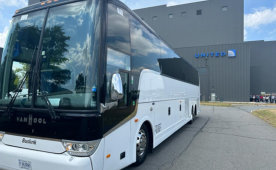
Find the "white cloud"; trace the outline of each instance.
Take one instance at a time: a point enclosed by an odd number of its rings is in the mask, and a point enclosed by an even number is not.
[[[15,10],[11,8],[20,8],[24,7],[28,5],[28,1],[26,0],[0,0],[0,31],[4,31],[2,32],[0,32],[0,47],[3,47],[5,43],[6,38],[8,33],[9,24],[8,22],[11,17],[12,16],[7,15],[3,9],[10,10]]]
[[[153,44],[148,41],[148,40],[143,33],[143,32],[142,28],[135,28],[133,31],[132,40],[136,43],[133,43],[133,48],[137,50],[134,50],[134,55],[138,55],[147,56],[150,54],[154,54],[156,55],[163,54],[161,55],[167,54],[167,51],[160,47],[166,47],[164,46],[166,45],[161,42]]]
[[[208,0],[176,0],[178,1],[172,0],[174,1],[169,1],[167,4],[167,6],[173,6],[183,4],[194,3],[195,2],[206,1]]]
[[[169,1],[167,4],[167,6],[173,6],[178,5],[178,3],[174,1]]]
[[[28,1],[26,0],[0,0],[1,7],[2,6],[10,6],[11,8],[11,6],[20,8],[23,7],[27,6],[28,5]]]
[[[261,8],[257,10],[255,10],[255,12],[250,14],[246,14],[244,18],[245,20],[245,28],[259,28],[259,26],[264,25],[270,24],[276,22],[276,7],[271,9],[265,8]]]
[[[144,56],[146,56],[150,54],[151,53],[158,54],[160,53],[160,49],[153,44],[148,41],[148,39],[146,39],[143,35],[142,29],[136,29],[136,27],[133,31],[133,35],[132,38],[134,42],[136,42],[134,45],[133,43],[134,49],[138,49],[134,52],[140,52],[138,53]],[[139,54],[134,54],[137,55]]]
[[[4,29],[3,33],[0,33],[0,47],[2,47],[3,48],[5,44],[6,39],[8,34],[9,27],[7,25]]]

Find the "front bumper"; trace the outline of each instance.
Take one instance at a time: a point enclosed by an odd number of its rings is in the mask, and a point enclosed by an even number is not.
[[[4,144],[0,142],[0,168],[7,169],[21,169],[19,163],[19,161],[26,161],[30,163],[31,165],[30,170],[65,170],[79,170],[77,169],[86,170],[92,170],[92,166],[91,161],[89,157],[73,157],[66,153],[60,154],[56,154],[25,149],[4,145]]]

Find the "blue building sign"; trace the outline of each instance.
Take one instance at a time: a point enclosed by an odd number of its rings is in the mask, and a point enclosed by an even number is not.
[[[203,53],[199,53],[195,54],[195,58],[201,58],[216,57],[223,57],[228,56],[230,58],[236,57],[236,50],[234,49],[230,49],[232,50],[228,50],[228,52],[223,51],[221,52],[217,52]]]
[[[236,50],[234,49],[230,50],[228,50],[228,57],[236,57]]]

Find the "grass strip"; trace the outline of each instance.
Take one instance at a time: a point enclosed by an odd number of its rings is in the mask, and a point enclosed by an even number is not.
[[[209,106],[224,107],[230,107],[233,105],[231,103],[219,102],[201,102],[200,104],[205,106]]]
[[[261,110],[253,111],[252,114],[256,116],[270,124],[275,127],[276,127],[276,110],[274,109],[270,109],[272,110]]]

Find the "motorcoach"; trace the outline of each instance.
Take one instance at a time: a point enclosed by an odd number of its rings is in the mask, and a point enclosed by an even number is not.
[[[32,5],[23,9],[17,10],[13,18],[1,60],[0,71],[0,167],[6,169],[37,169],[41,170],[58,169],[74,170],[79,169],[107,169],[120,169],[132,164],[140,165],[145,159],[148,153],[185,124],[192,121],[199,112],[200,93],[198,72],[190,64],[180,57],[144,22],[133,12],[121,2],[116,0],[49,0]]]

